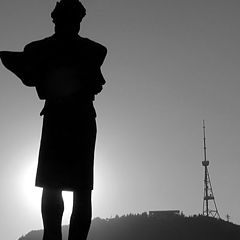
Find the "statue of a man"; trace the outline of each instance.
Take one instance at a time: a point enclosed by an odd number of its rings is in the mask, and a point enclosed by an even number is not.
[[[41,112],[43,116],[43,124],[36,179],[36,186],[43,188],[41,209],[44,227],[44,233],[43,240],[61,240],[61,224],[64,207],[62,196],[62,190],[73,191],[73,208],[70,221],[69,240],[86,240],[91,222],[91,192],[93,188],[93,174],[94,154],[96,135],[96,114],[93,104],[96,95],[101,91],[105,81],[101,72],[101,66],[107,53],[107,49],[98,43],[78,35],[81,21],[86,14],[86,10],[78,0],[60,0],[51,14],[55,28],[55,33],[51,36],[26,45],[23,52],[10,52],[4,51],[0,52],[0,56],[4,66],[18,76],[25,85],[35,87],[37,91],[39,98],[45,100],[45,105]]]

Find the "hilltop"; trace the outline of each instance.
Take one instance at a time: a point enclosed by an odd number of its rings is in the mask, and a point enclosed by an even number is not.
[[[195,240],[235,240],[240,239],[240,226],[220,219],[210,218],[201,215],[195,216],[187,217],[182,214],[174,214],[167,216],[152,216],[146,213],[144,213],[135,215],[131,214],[109,219],[105,219],[97,218],[93,219],[91,229],[89,235],[88,240],[134,240],[132,239],[141,240]],[[32,231],[18,240],[41,240],[43,231],[39,230],[37,231]],[[63,240],[67,240],[68,226],[63,226]]]

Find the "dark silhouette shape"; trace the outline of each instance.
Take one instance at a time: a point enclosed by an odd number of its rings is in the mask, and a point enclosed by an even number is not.
[[[70,223],[68,240],[86,240],[91,222],[91,191],[93,187],[93,174],[94,152],[96,136],[96,115],[93,103],[95,95],[100,93],[105,82],[100,69],[107,52],[105,47],[91,40],[79,36],[80,24],[87,11],[78,0],[60,0],[51,14],[55,28],[55,34],[44,39],[36,41],[26,45],[23,52],[0,52],[0,56],[4,65],[21,79],[25,85],[36,87],[39,98],[45,100],[45,105],[40,114],[44,116],[36,179],[36,186],[43,187],[42,202],[42,215],[44,227],[43,240],[58,240],[62,239],[61,224],[64,207],[62,196],[62,190],[68,190],[73,191],[73,208]]]

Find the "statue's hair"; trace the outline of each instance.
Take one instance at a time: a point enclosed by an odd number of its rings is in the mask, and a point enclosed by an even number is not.
[[[51,14],[51,16],[53,20],[54,23],[59,22],[67,21],[68,22],[81,22],[83,18],[86,14],[86,10],[80,1],[76,0],[60,0],[60,2],[57,2],[55,7]]]

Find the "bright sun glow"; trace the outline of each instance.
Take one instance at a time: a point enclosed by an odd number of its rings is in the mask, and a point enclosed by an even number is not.
[[[36,171],[37,167],[35,163],[34,164],[30,164],[23,169],[20,180],[20,188],[21,194],[27,207],[28,208],[32,211],[37,211],[39,212],[41,208],[41,201],[42,189],[34,186],[35,182]],[[70,192],[63,192],[63,196],[65,209],[64,215],[69,215],[71,211],[72,205],[72,193]]]
[[[35,164],[30,164],[27,166],[25,166],[22,172],[19,184],[21,185],[20,188],[21,194],[23,198],[25,203],[30,210],[38,210],[40,209],[42,189],[40,188],[36,188],[34,185],[35,182],[36,166]]]
[[[35,187],[35,181],[37,166],[37,162],[29,161],[22,169],[19,176],[19,187],[20,195],[24,203],[26,208],[36,214],[41,214],[41,202],[42,188]],[[99,213],[99,209],[102,209],[103,205],[103,194],[105,194],[101,191],[105,188],[103,188],[104,177],[103,179],[104,174],[102,173],[102,169],[98,167],[97,171],[95,173],[95,185],[93,193],[93,212],[94,216],[98,215],[101,211]],[[64,200],[64,210],[63,223],[67,223],[69,219],[71,213],[72,207],[73,196],[72,192],[68,192],[64,191],[62,195]]]

